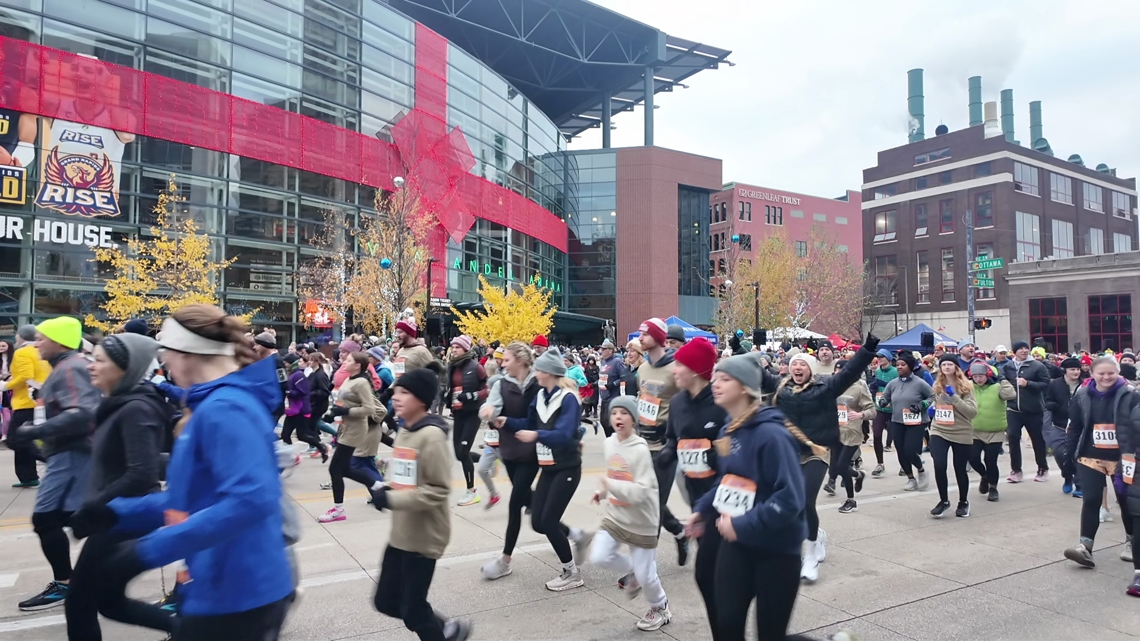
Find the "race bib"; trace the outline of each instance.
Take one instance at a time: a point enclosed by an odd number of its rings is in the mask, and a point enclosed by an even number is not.
[[[641,394],[638,398],[637,409],[638,407],[639,420],[642,424],[649,425],[656,425],[657,419],[660,409],[661,400],[657,397],[646,394]]]
[[[499,446],[499,433],[497,429],[488,428],[484,434],[484,443],[489,446],[494,447]]]
[[[399,359],[392,362],[391,366],[394,376],[398,377],[401,376],[405,373],[405,364],[404,359]]]
[[[536,452],[539,464],[542,466],[549,466],[555,464],[553,453],[551,448],[541,443],[536,443]]]
[[[921,414],[907,410],[903,410],[902,414],[903,420],[903,424],[908,426],[919,425],[922,423]]]
[[[879,404],[882,400],[884,395],[884,393],[880,391],[875,393],[875,402]]]
[[[1093,429],[1093,444],[1095,448],[1104,449],[1120,449],[1117,441],[1116,426],[1113,424],[1094,424]]]
[[[608,374],[600,374],[598,384],[599,382],[599,386],[603,388],[607,386],[609,377]]]
[[[406,447],[395,447],[389,463],[389,479],[394,489],[412,489],[418,485],[418,452],[414,449]]]
[[[1134,454],[1123,454],[1121,459],[1122,477],[1125,483],[1131,485],[1134,479],[1136,464],[1136,459]]]
[[[626,395],[626,385],[625,381],[621,381],[619,385],[619,395]]]
[[[757,487],[755,483],[748,479],[734,475],[726,475],[716,489],[714,497],[713,506],[720,514],[731,517],[741,516],[751,510],[754,504]]]
[[[946,426],[952,426],[955,422],[953,406],[949,405],[936,405],[935,410],[934,420],[936,424]]]
[[[837,405],[838,423],[840,427],[846,426],[848,423],[848,410],[847,405]]]
[[[42,401],[37,401],[33,411],[33,425],[40,425],[46,422],[46,411],[45,406]]]
[[[692,478],[707,478],[713,476],[716,472],[708,465],[708,453],[712,446],[711,440],[706,439],[682,439],[678,441],[677,450],[678,461],[681,469],[686,476]]]

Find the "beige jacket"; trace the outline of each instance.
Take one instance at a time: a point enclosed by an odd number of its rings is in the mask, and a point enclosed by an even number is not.
[[[606,511],[601,527],[619,541],[635,547],[646,548],[657,548],[660,514],[658,485],[651,454],[647,442],[640,436],[632,435],[623,442],[614,433],[604,441],[604,451],[607,464],[606,484],[608,499]]]
[[[974,437],[974,431],[972,422],[978,411],[977,401],[972,391],[966,392],[957,389],[955,395],[938,394],[934,395],[934,405],[936,413],[930,424],[930,431],[932,435],[938,435],[952,443],[965,444],[972,444]],[[940,423],[940,415],[937,411],[942,408],[950,408],[953,412],[953,424],[947,425]]]
[[[427,415],[415,424],[400,430],[395,438],[393,457],[390,462],[388,480],[393,488],[387,492],[388,505],[392,513],[392,527],[389,544],[400,550],[418,553],[432,559],[440,559],[449,543],[451,534],[449,502],[452,463],[454,455],[447,425],[438,415]]]
[[[391,364],[394,376],[398,379],[405,372],[425,367],[433,361],[434,357],[429,349],[421,342],[417,341],[411,345],[402,347],[395,351],[391,358]]]
[[[370,429],[378,432],[382,429],[379,424],[386,415],[386,411],[373,394],[370,380],[363,377],[355,377],[347,380],[340,388],[336,402],[348,409],[348,414],[342,417],[337,437],[338,443],[356,448],[367,447]]]
[[[873,397],[865,380],[859,379],[839,397],[837,405],[842,405],[845,401],[848,412],[863,412],[863,417],[859,420],[848,420],[846,425],[840,424],[840,442],[845,446],[858,446],[863,443],[862,420],[873,421],[876,413]]]

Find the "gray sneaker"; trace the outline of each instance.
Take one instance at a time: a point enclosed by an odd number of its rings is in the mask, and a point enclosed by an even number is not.
[[[1064,557],[1086,568],[1095,568],[1095,563],[1091,552],[1085,544],[1081,543],[1074,547],[1064,550]]]
[[[918,472],[917,490],[924,491],[929,488],[929,473],[924,470]]]
[[[548,590],[558,592],[581,587],[585,584],[581,578],[580,572],[577,568],[573,571],[563,569],[558,577],[547,582],[545,585]]]
[[[908,492],[910,491],[914,491],[918,489],[917,482],[913,479],[908,479],[904,486],[903,490]]]
[[[672,615],[667,603],[661,607],[651,607],[643,617],[637,622],[637,629],[644,631],[652,631],[657,630],[671,621]]]
[[[1120,554],[1120,560],[1127,562],[1133,562],[1133,536],[1126,536],[1126,542]]]
[[[481,571],[484,578],[488,580],[495,580],[511,574],[512,570],[509,562],[505,561],[501,555],[481,566]]]

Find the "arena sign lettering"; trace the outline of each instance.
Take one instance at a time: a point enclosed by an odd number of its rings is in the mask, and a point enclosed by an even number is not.
[[[31,235],[36,243],[64,244],[104,248],[116,248],[116,244],[112,239],[112,228],[108,226],[70,222],[41,218],[32,219]],[[12,216],[0,216],[0,240],[22,241],[26,232],[24,218]]]

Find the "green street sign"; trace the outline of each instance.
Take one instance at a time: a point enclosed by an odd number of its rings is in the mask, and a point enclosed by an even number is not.
[[[980,278],[972,278],[972,284],[974,287],[985,288],[995,288],[995,283],[994,279]]]
[[[971,268],[972,271],[984,271],[994,269],[998,269],[1004,267],[1004,259],[1000,258],[988,259],[977,260],[972,263]]]

